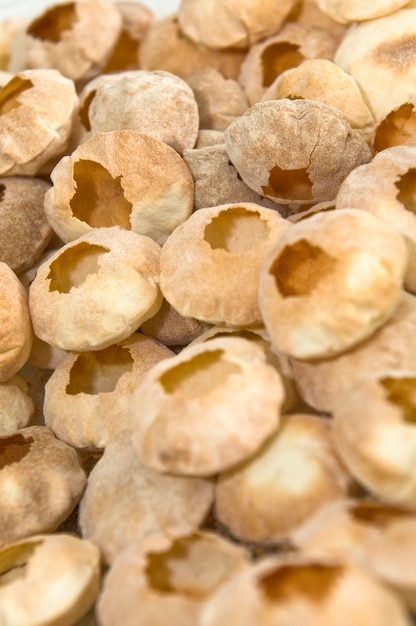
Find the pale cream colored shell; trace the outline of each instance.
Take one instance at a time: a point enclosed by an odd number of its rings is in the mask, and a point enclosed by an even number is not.
[[[247,550],[211,532],[200,531],[173,541],[166,536],[147,543],[143,546],[131,546],[116,558],[106,578],[96,611],[100,626],[135,626],[139,614],[141,626],[162,626],[165,622],[168,614],[170,626],[193,626],[197,623],[200,610],[207,598],[223,584],[248,566],[249,554]],[[120,585],[120,579],[125,582]]]
[[[29,423],[34,411],[34,403],[28,392],[28,383],[20,376],[15,375],[6,381],[0,383],[0,436],[3,437],[11,434],[17,430],[26,427]]]
[[[250,107],[247,112],[227,127],[224,135],[229,157],[246,184],[259,194],[279,203],[313,204],[321,201],[334,199],[343,180],[352,169],[371,160],[371,150],[360,134],[352,129],[343,113],[337,109],[324,103],[310,100],[296,100],[282,99],[257,103]]]
[[[139,54],[139,62],[141,68],[149,71],[160,70],[171,72],[182,78],[186,78],[192,74],[203,69],[212,68],[216,69],[226,78],[237,79],[240,67],[246,53],[246,49],[231,48],[216,50],[201,44],[197,44],[183,34],[180,28],[177,13],[174,13],[165,17],[157,19],[151,25],[141,43]]]
[[[5,17],[0,22],[0,74],[6,74],[5,70],[9,67],[10,55],[13,44],[13,40],[18,33],[25,28],[28,23],[28,19],[24,17]],[[12,73],[10,73],[10,78],[12,77]]]
[[[416,370],[386,370],[375,375],[369,374],[353,387],[334,404],[334,437],[337,450],[351,473],[366,489],[376,497],[390,503],[402,505],[416,511],[416,482],[412,466],[416,444],[416,403],[415,399],[416,381]]]
[[[97,228],[111,227],[116,225],[153,239],[161,245],[173,230],[187,219],[193,210],[194,184],[190,171],[176,151],[161,140],[132,130],[119,130],[99,134],[81,145],[69,156],[64,156],[51,173],[52,186],[45,196],[45,213],[54,230],[64,242],[69,242]]]
[[[345,35],[334,57],[334,62],[356,80],[376,120],[380,120],[394,108],[404,103],[410,98],[414,97],[416,85],[416,58],[414,54],[414,42],[416,35],[416,9],[406,8],[397,11],[387,16],[367,21],[351,27]]]
[[[1,176],[26,175],[36,175],[49,160],[62,155],[65,150],[78,106],[78,99],[73,81],[61,75],[58,71],[51,69],[22,70],[0,89],[0,172]]]
[[[128,338],[99,351],[70,354],[58,365],[45,385],[45,396],[43,408],[45,423],[54,432],[57,437],[76,448],[95,449],[103,449],[117,432],[129,426],[131,394],[146,371],[161,360],[173,356],[172,352],[154,340],[138,333],[134,333]]]
[[[286,558],[282,556],[265,557],[227,582],[208,600],[203,608],[199,626],[249,626],[255,624],[316,626],[326,624],[341,626],[362,622],[366,626],[411,626],[410,617],[397,594],[388,589],[365,570],[340,559],[291,555]]]
[[[413,368],[416,361],[416,298],[408,293],[404,293],[398,307],[389,320],[369,338],[351,349],[336,357],[308,362],[294,359],[290,359],[296,384],[304,400],[318,411],[331,412],[350,387],[354,386],[371,372],[374,375],[386,369],[406,369]]]
[[[89,233],[64,246],[40,267],[29,289],[29,304],[35,334],[44,341],[65,350],[86,351],[102,349],[130,336],[145,320],[153,316],[161,306],[162,298],[158,285],[160,246],[151,239],[116,226],[111,228],[95,228]]]
[[[31,267],[47,246],[52,234],[52,230],[44,212],[44,199],[46,191],[50,188],[50,184],[44,180],[37,178],[25,177],[5,177],[0,179],[0,260],[6,264],[17,273]]]
[[[367,105],[355,80],[331,61],[323,58],[306,59],[298,66],[292,69],[288,69],[278,76],[263,94],[262,100],[279,99],[283,98],[296,99],[300,98],[320,101],[337,108],[345,115],[352,128],[367,134],[371,132],[374,126],[374,119]]]
[[[57,69],[61,74],[77,82],[87,81],[101,72],[117,41],[122,27],[122,16],[113,3],[106,0],[76,0],[72,2],[58,2],[50,6],[27,25],[25,29],[14,38],[9,65],[9,70],[14,73],[27,68],[46,68]]]
[[[245,112],[249,106],[247,98],[242,88],[237,81],[230,79],[225,79],[219,71],[213,68],[202,70],[191,75],[186,80],[187,84],[191,87],[198,105],[199,117],[199,129],[210,129],[224,131],[231,122]]]
[[[222,205],[201,209],[193,213],[189,219],[172,233],[162,248],[160,284],[164,297],[182,315],[196,318],[211,324],[223,324],[233,326],[245,326],[260,323],[261,317],[258,302],[258,277],[261,264],[267,252],[274,243],[291,225],[275,211],[252,203]]]
[[[81,498],[86,482],[85,473],[80,464],[77,454],[73,448],[55,438],[51,430],[43,426],[29,426],[0,439],[0,494],[2,505],[2,521],[0,529],[0,545],[9,543],[40,532],[53,532],[69,516]]]
[[[106,562],[111,563],[119,553],[129,546],[167,535],[173,539],[194,532],[204,520],[212,504],[214,484],[211,480],[192,477],[182,477],[155,472],[142,465],[136,451],[131,444],[131,432],[126,430],[118,433],[108,444],[101,459],[97,463],[89,476],[87,487],[80,505],[79,523],[83,536],[91,540],[99,547]]]
[[[253,45],[248,52],[242,64],[239,76],[239,81],[246,93],[251,104],[270,98],[264,98],[265,92],[279,76],[287,70],[297,67],[309,59],[332,59],[336,50],[337,42],[330,34],[320,29],[292,22],[288,22],[278,33]]]
[[[260,273],[259,288],[259,303],[263,320],[272,342],[279,351],[299,359],[310,359],[330,357],[343,352],[369,337],[391,317],[400,302],[408,259],[407,248],[402,235],[397,237],[382,220],[366,212],[353,209],[344,209],[319,213],[295,224],[280,237],[265,257]]]
[[[28,304],[27,292],[13,271],[7,264],[0,261],[0,382],[8,380],[21,369],[27,360],[31,350],[33,333]]]
[[[28,359],[28,363],[33,367],[41,369],[53,370],[65,359],[68,354],[68,351],[62,350],[43,341],[34,334],[31,352]]]
[[[93,604],[99,592],[100,578],[100,555],[98,549],[90,542],[68,534],[37,534],[0,549],[0,574],[2,581],[0,589],[0,601],[3,623],[9,626],[71,626],[79,621]]]
[[[130,130],[149,135],[168,144],[181,154],[185,148],[193,148],[197,138],[199,126],[198,106],[192,90],[183,79],[169,72],[161,70],[154,71],[138,70],[134,72],[128,72],[126,76],[120,75],[119,80],[103,82],[97,89],[89,107],[89,118],[92,135],[117,130]]]
[[[296,4],[296,0],[180,0],[178,14],[180,27],[188,37],[199,44],[203,44],[215,49],[221,49],[229,47],[247,47],[260,40],[277,32]]]
[[[393,13],[408,4],[408,0],[371,0],[371,2],[364,2],[361,0],[315,0],[321,11],[328,15],[334,20],[342,24],[372,20]]]
[[[350,208],[364,210],[373,214],[385,221],[389,228],[397,231],[403,235],[408,248],[408,266],[405,279],[405,287],[412,292],[416,292],[416,228],[415,201],[414,196],[416,188],[416,146],[396,146],[379,152],[370,163],[361,166],[352,171],[343,182],[337,195],[336,202],[337,209]]]
[[[295,413],[282,417],[279,429],[254,456],[237,467],[219,475],[215,495],[215,515],[220,524],[225,526],[232,535],[241,541],[258,543],[262,545],[272,545],[288,538],[292,532],[322,506],[347,494],[353,481],[339,460],[332,442],[332,422],[312,415]]]
[[[157,471],[184,475],[209,476],[225,470],[251,456],[278,427],[284,391],[280,376],[276,369],[267,363],[264,350],[253,342],[237,337],[221,337],[186,348],[178,355],[155,366],[145,375],[133,395],[131,409],[132,443],[139,457],[144,464]]]

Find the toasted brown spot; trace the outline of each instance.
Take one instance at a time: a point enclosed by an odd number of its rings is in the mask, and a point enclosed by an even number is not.
[[[376,129],[373,144],[374,150],[378,152],[390,147],[398,145],[404,145],[410,142],[416,143],[416,112],[413,104],[409,103],[405,103],[398,108],[389,113],[384,120],[380,123]]]
[[[275,276],[276,284],[283,297],[298,296],[307,296],[313,293],[321,282],[325,281],[327,277],[333,273],[337,262],[335,258],[331,256],[321,248],[312,244],[306,240],[303,239],[291,245],[286,245],[270,269],[270,274]]]
[[[14,463],[19,463],[30,451],[31,446],[34,441],[33,438],[29,437],[25,438],[23,435],[19,433],[0,439],[0,470]]]
[[[49,273],[47,278],[50,282],[49,287],[49,291],[58,291],[61,293],[68,293],[73,288],[77,288],[86,280],[89,275],[99,272],[99,258],[110,251],[105,247],[85,242],[80,243],[67,249],[59,255],[57,259],[51,263]]]
[[[402,412],[404,421],[412,423],[416,423],[416,378],[412,377],[405,378],[385,378],[380,380],[380,384],[383,386],[387,393],[387,400],[400,408]]]
[[[114,391],[120,379],[124,374],[132,371],[134,361],[128,349],[117,345],[113,345],[103,350],[79,354],[71,369],[70,374],[70,381],[66,388],[67,395],[75,395],[82,393],[93,395],[103,393],[110,393]]]
[[[111,227],[117,225],[127,230],[131,230],[130,217],[132,204],[126,200],[121,183],[121,176],[113,178],[106,168],[99,163],[94,161],[81,159],[74,163],[73,174],[76,190],[70,202],[70,206],[74,216],[92,227]]]
[[[384,505],[380,503],[370,502],[359,502],[349,508],[349,513],[355,520],[364,524],[369,524],[378,528],[383,529],[388,527],[392,523],[409,514],[407,512]]]
[[[86,131],[91,131],[91,126],[89,116],[89,109],[92,101],[96,93],[96,90],[92,90],[87,96],[79,110],[79,118],[81,123]]]
[[[191,399],[208,393],[218,387],[222,386],[230,375],[240,373],[240,367],[230,362],[223,360],[223,350],[216,350],[198,355],[171,368],[162,374],[159,381],[167,394],[179,394]]]
[[[38,547],[43,544],[43,541],[33,541],[6,548],[0,552],[0,587],[8,584],[24,576],[27,568],[28,562]]]
[[[286,70],[296,67],[305,60],[304,56],[299,50],[300,46],[286,42],[278,42],[265,48],[261,56],[261,60],[263,71],[263,86],[266,87],[270,86],[277,76]]]
[[[123,70],[132,67],[138,67],[138,41],[130,35],[129,30],[123,29],[120,34],[119,38],[111,55],[102,73],[108,73]]]
[[[28,79],[21,79],[20,77],[16,76],[9,81],[0,91],[0,115],[5,115],[10,111],[20,106],[21,104],[18,99],[22,93],[33,87],[33,83]]]
[[[61,40],[61,36],[63,31],[71,30],[77,18],[76,16],[75,3],[69,3],[65,4],[57,4],[46,11],[38,18],[33,21],[28,27],[26,33],[36,38],[57,43]]]
[[[262,190],[264,195],[295,201],[307,201],[313,199],[312,188],[312,183],[307,172],[306,168],[287,170],[283,170],[277,164],[269,173],[269,186],[262,186]]]
[[[399,180],[394,184],[398,190],[397,198],[404,206],[408,210],[416,214],[416,168],[411,168],[406,173],[399,177]]]
[[[259,213],[255,211],[249,211],[240,206],[232,209],[222,211],[215,217],[211,221],[205,228],[204,233],[204,239],[210,245],[212,249],[223,249],[232,254],[243,255],[250,250],[262,245],[267,239],[269,235],[269,227],[266,221],[262,219]]]
[[[376,61],[396,70],[402,70],[406,71],[411,67],[416,64],[416,36],[411,34],[392,40],[385,41],[375,48],[373,55]]]
[[[295,597],[303,596],[310,601],[317,604],[326,600],[327,596],[331,594],[342,575],[345,570],[340,566],[333,566],[327,565],[315,564],[313,565],[288,565],[281,568],[262,577],[259,581],[259,587],[266,597],[271,602],[283,602],[292,599],[294,595]]]

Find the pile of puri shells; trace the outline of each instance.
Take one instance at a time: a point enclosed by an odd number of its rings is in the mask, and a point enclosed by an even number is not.
[[[403,626],[414,625],[416,613],[416,2],[399,0],[181,0],[175,13],[159,19],[151,8],[137,1],[76,0],[54,4],[33,18],[3,19],[0,29],[0,626]]]

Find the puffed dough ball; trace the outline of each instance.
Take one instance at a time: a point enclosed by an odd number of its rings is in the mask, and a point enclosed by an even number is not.
[[[237,337],[221,337],[189,347],[174,357],[154,366],[143,378],[133,395],[131,409],[132,442],[142,462],[156,471],[184,475],[209,476],[229,468],[252,455],[276,429],[279,423],[284,391],[280,376],[274,367],[268,364],[263,349],[251,341]]]
[[[265,92],[262,98],[263,101],[282,98],[318,100],[339,109],[346,117],[352,128],[369,134],[374,125],[374,119],[367,105],[355,80],[330,60],[320,58],[303,60],[299,66],[286,70],[275,79]]]
[[[70,156],[63,157],[51,173],[52,186],[45,196],[45,213],[54,230],[64,242],[69,242],[97,228],[117,226],[150,237],[161,245],[173,230],[187,219],[193,210],[194,186],[191,173],[177,152],[161,140],[130,130],[121,130],[97,135],[79,146]]]
[[[339,460],[332,444],[332,425],[330,421],[307,414],[292,414],[282,417],[278,432],[251,458],[237,467],[219,475],[215,495],[215,517],[239,540],[267,545],[272,545],[287,538],[291,532],[322,506],[347,494],[352,482],[351,478]]]
[[[162,70],[154,71],[138,70],[134,72],[129,72],[127,76],[120,75],[119,80],[105,82],[99,86],[89,107],[89,119],[93,136],[105,132],[128,129],[152,136],[168,144],[181,154],[185,148],[193,148],[197,139],[199,124],[198,106],[191,88],[178,76]]]
[[[416,85],[416,57],[414,53],[416,30],[416,8],[407,8],[395,12],[390,15],[358,24],[348,30],[336,52],[334,62],[356,80],[369,106],[377,121],[383,119],[391,110],[405,102],[410,98],[414,97]]]
[[[211,532],[200,531],[173,541],[165,536],[144,546],[131,546],[116,558],[106,578],[97,607],[97,616],[101,626],[136,626],[139,620],[141,626],[161,626],[166,623],[167,614],[171,626],[193,626],[197,623],[201,608],[208,597],[218,588],[248,565],[249,561],[249,551]],[[125,582],[120,586],[120,579]]]
[[[142,69],[150,71],[163,70],[170,72],[182,78],[186,78],[192,74],[201,70],[212,68],[216,69],[226,78],[237,79],[242,61],[246,55],[246,50],[232,47],[221,50],[217,50],[201,44],[197,44],[183,34],[179,24],[176,12],[165,17],[157,19],[151,25],[141,43],[139,54],[139,62]]]
[[[416,483],[413,466],[416,442],[416,370],[386,370],[384,374],[380,373],[375,376],[368,376],[352,387],[334,406],[334,432],[335,444],[340,456],[353,476],[374,496],[387,502],[416,509]]]
[[[30,355],[33,333],[28,304],[27,292],[13,271],[7,264],[0,262],[0,382],[8,380],[21,369]]]
[[[247,112],[228,126],[224,135],[229,157],[246,184],[258,193],[276,202],[307,204],[334,199],[343,180],[351,170],[371,160],[371,150],[359,133],[353,131],[344,114],[336,108],[318,101],[281,99],[257,103],[250,107]]]
[[[113,562],[117,555],[129,546],[168,536],[172,539],[194,533],[205,519],[212,504],[214,486],[212,480],[193,477],[183,477],[161,474],[146,467],[141,463],[136,451],[131,444],[131,433],[129,429],[119,432],[110,442],[89,476],[86,490],[80,504],[79,525],[83,535],[95,543],[101,550],[104,560],[108,563]]]
[[[318,213],[293,225],[275,244],[265,258],[260,274],[259,303],[265,325],[276,348],[284,353],[299,359],[310,359],[334,356],[352,347],[370,336],[392,316],[401,299],[403,282],[408,260],[407,248],[403,237],[393,231],[381,220],[366,212],[353,209],[345,209]]]
[[[386,369],[406,369],[413,368],[416,361],[416,297],[404,292],[400,302],[390,319],[370,337],[347,351],[335,357],[310,361],[290,359],[295,381],[302,397],[308,404],[319,411],[326,412],[332,412],[335,406],[348,390],[359,382],[371,372],[374,376]]]
[[[45,214],[44,207],[45,192],[51,187],[49,183],[39,178],[23,177],[5,177],[0,179],[0,260],[8,265],[17,273],[31,267],[46,247],[52,235],[52,230]]]
[[[6,436],[28,425],[33,414],[35,408],[33,400],[28,394],[28,384],[22,377],[15,375],[6,381],[0,383],[0,436]]]
[[[131,394],[146,371],[161,360],[173,356],[172,352],[154,340],[138,333],[134,333],[129,338],[101,350],[79,353],[70,353],[56,368],[46,383],[43,408],[45,424],[52,429],[57,437],[76,448],[103,449],[119,430],[125,429],[129,423]]]
[[[239,81],[246,93],[251,104],[260,101],[268,87],[286,70],[299,66],[308,59],[332,59],[336,49],[337,40],[328,33],[320,29],[298,24],[294,22],[288,22],[278,33],[252,46],[248,52],[242,64],[239,76]]]
[[[189,219],[172,233],[162,248],[160,284],[164,297],[181,315],[193,317],[211,324],[224,324],[232,326],[245,326],[261,322],[257,293],[259,271],[266,252],[291,225],[276,212],[253,203],[223,205],[201,209],[193,213]]]
[[[360,0],[316,0],[316,3],[320,10],[334,20],[342,24],[347,24],[351,22],[357,22],[371,20],[393,13],[407,4],[409,0],[373,0],[370,2],[364,2]]]
[[[197,43],[220,49],[231,47],[248,47],[257,41],[271,35],[279,30],[284,21],[296,4],[296,0],[181,0],[178,13],[180,27],[187,36]]]
[[[129,336],[147,319],[153,316],[161,306],[162,298],[158,285],[160,246],[149,238],[118,227],[106,228],[95,228],[88,234],[62,247],[47,261],[41,265],[29,290],[29,305],[35,334],[44,341],[65,350],[84,351],[103,349]]]
[[[2,505],[2,521],[0,529],[0,544],[5,544],[41,532],[53,532],[69,516],[80,499],[86,484],[86,477],[75,450],[71,447],[55,438],[51,430],[43,426],[31,426],[17,431],[0,439],[0,498]]]
[[[310,557],[306,555],[292,555],[287,557],[278,555],[261,559],[251,567],[244,570],[222,586],[204,605],[199,623],[202,626],[248,626],[252,624],[317,626],[324,623],[333,626],[343,626],[356,623],[365,626],[411,626],[411,620],[400,598],[365,570],[345,560],[328,557]]]
[[[184,346],[190,343],[210,326],[192,317],[185,317],[178,313],[164,298],[161,307],[155,316],[147,320],[141,325],[140,330],[143,334],[152,337],[166,346]]]
[[[350,173],[343,182],[337,195],[336,202],[337,209],[352,208],[368,211],[384,221],[391,229],[397,231],[403,235],[408,248],[409,261],[405,279],[405,287],[412,292],[416,292],[416,217],[415,213],[416,199],[416,146],[396,146],[385,150],[375,156],[371,162],[357,168]]]
[[[78,106],[78,99],[73,81],[61,75],[58,71],[51,69],[22,70],[0,89],[0,172],[1,176],[26,175],[35,175],[40,171],[42,166],[53,158],[58,157],[64,152]]]
[[[100,73],[114,48],[122,28],[122,16],[113,3],[105,0],[76,0],[72,2],[60,2],[52,5],[27,25],[20,35],[15,37],[8,69],[14,73],[27,68],[53,68],[75,81],[86,81]]]
[[[2,624],[10,626],[71,626],[78,622],[93,604],[98,594],[100,582],[100,555],[98,550],[92,543],[67,534],[39,534],[9,545],[0,550],[0,575],[2,582],[0,589],[0,603],[2,614]]]

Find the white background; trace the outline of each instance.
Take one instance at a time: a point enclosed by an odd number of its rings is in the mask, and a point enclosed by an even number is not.
[[[31,18],[41,13],[44,9],[46,7],[57,3],[53,0],[0,0],[0,19],[15,17],[24,17]],[[179,3],[179,0],[141,0],[141,3],[146,5],[152,9],[158,16],[166,15],[175,11]]]

